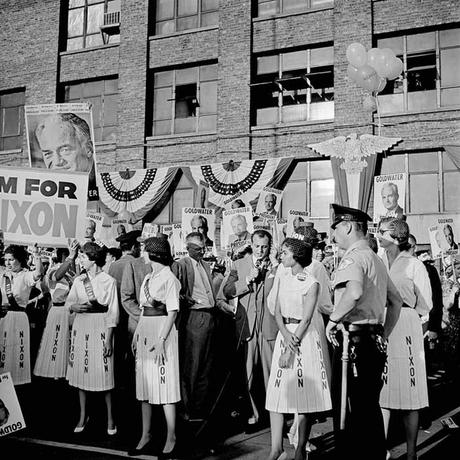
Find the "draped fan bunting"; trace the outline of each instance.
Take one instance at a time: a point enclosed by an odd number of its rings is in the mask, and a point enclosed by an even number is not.
[[[220,207],[228,207],[231,202],[237,198],[243,200],[246,204],[258,197],[263,188],[272,180],[274,175],[282,158],[271,158],[273,159],[253,160],[244,160],[240,162],[234,162],[192,166],[189,167],[191,173],[194,180],[197,184],[204,182],[209,185],[209,202]]]
[[[119,214],[127,210],[131,215],[131,220],[135,222],[143,218],[145,214],[161,200],[163,196],[168,190],[177,172],[177,168],[153,168],[149,169],[130,170],[108,173],[100,173],[98,180],[99,193],[101,202],[115,213]]]

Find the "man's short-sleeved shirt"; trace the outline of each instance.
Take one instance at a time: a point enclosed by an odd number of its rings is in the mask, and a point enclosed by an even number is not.
[[[336,271],[333,282],[334,292],[334,310],[337,311],[342,321],[358,324],[383,324],[384,320],[384,314],[387,296],[388,282],[388,273],[383,263],[368,245],[367,240],[359,240],[350,247],[344,255]],[[354,309],[345,316],[341,316],[340,312],[337,308],[348,281],[357,281],[361,283],[363,288],[363,293]]]

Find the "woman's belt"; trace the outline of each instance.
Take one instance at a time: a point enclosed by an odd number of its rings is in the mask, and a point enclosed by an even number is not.
[[[52,306],[57,307],[61,307],[65,305],[65,302],[53,302]]]
[[[151,305],[144,305],[143,308],[143,316],[167,316],[167,312],[166,305],[162,302],[161,302],[154,299]]]
[[[95,302],[91,302],[91,305],[89,310],[84,313],[106,313],[108,310],[108,305],[103,305]]]
[[[412,308],[410,309],[414,308],[409,305],[405,303],[403,303],[402,306],[402,308]]]
[[[15,306],[8,304],[10,305],[4,305],[0,308],[5,311],[12,311],[25,312],[25,308],[21,308],[20,306]]]
[[[294,318],[287,317],[283,317],[283,323],[286,324],[298,324],[302,321],[301,320]]]

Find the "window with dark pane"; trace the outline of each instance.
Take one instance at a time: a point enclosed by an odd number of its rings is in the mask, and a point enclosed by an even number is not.
[[[460,75],[458,62],[460,58],[460,28],[447,29],[392,37],[378,40],[376,45],[380,48],[391,48],[404,63],[405,72],[398,78],[392,81],[388,81],[386,87],[379,95],[379,105],[381,113],[397,113],[409,111],[429,110],[435,108],[460,105]]]
[[[24,90],[20,90],[16,91],[0,92],[0,151],[18,149],[22,148],[23,138],[24,114],[25,92]]]
[[[94,134],[96,142],[116,142],[118,106],[118,78],[116,78],[80,82],[69,84],[64,86],[64,102],[86,102],[91,103],[93,120]]]
[[[334,88],[333,65],[333,46],[291,51],[265,56],[259,56],[254,59],[255,70],[251,85],[251,116],[253,125],[259,125],[326,119],[334,119]]]
[[[281,13],[287,13],[285,14],[300,12],[318,8],[333,6],[333,0],[258,0],[258,16],[260,17],[269,16]]]
[[[217,64],[209,64],[196,67],[189,67],[158,72],[153,75],[153,119],[152,134],[155,136],[173,134],[201,132],[215,132],[217,120]]]
[[[217,25],[218,21],[219,0],[156,0],[155,34],[160,35],[168,34],[185,30]]]
[[[115,14],[120,12],[120,6],[121,0],[68,0],[67,42],[67,51],[72,50],[99,46],[105,43],[118,43],[120,38],[119,33],[107,34],[103,37],[100,27]]]

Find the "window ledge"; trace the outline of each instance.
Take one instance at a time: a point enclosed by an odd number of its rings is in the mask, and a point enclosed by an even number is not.
[[[280,13],[267,16],[256,17],[251,20],[254,22],[261,22],[269,20],[278,19],[287,17],[303,15],[313,13],[319,12],[320,11],[333,10],[335,6],[326,6],[324,7],[310,8],[305,10],[287,13]]]
[[[414,111],[400,112],[391,113],[385,114],[381,114],[380,117],[383,118],[387,118],[404,116],[408,116],[422,114],[438,113],[445,112],[458,111],[460,110],[460,106],[455,106],[453,107],[447,107],[430,109]],[[377,114],[375,112],[373,117],[377,118]]]
[[[333,124],[335,120],[333,119],[325,119],[323,120],[318,120],[304,121],[285,123],[271,124],[256,126],[251,126],[251,131],[255,131],[270,130],[285,128],[300,126],[305,126],[323,124]]]
[[[190,133],[172,134],[168,135],[150,136],[146,137],[147,142],[148,141],[153,141],[167,139],[171,139],[195,137],[211,136],[216,137],[217,133],[218,132],[200,132],[198,133]]]
[[[98,141],[100,142],[95,142],[96,151],[96,153],[99,148],[99,151],[104,151],[111,150],[115,148],[116,148],[117,142],[115,141]]]
[[[6,155],[19,154],[23,152],[23,149],[13,149],[11,150],[0,150],[0,155]]]
[[[113,44],[109,44],[92,47],[78,49],[60,52],[60,56],[64,56],[69,55],[83,53],[98,50],[110,48],[117,47],[121,44],[118,43],[111,43]]]
[[[204,31],[216,30],[219,28],[216,24],[212,26],[203,27],[191,29],[187,29],[183,31],[180,31],[167,34],[149,36],[149,40],[151,41],[160,40],[164,38],[168,38],[178,36],[189,34],[196,33]]]

